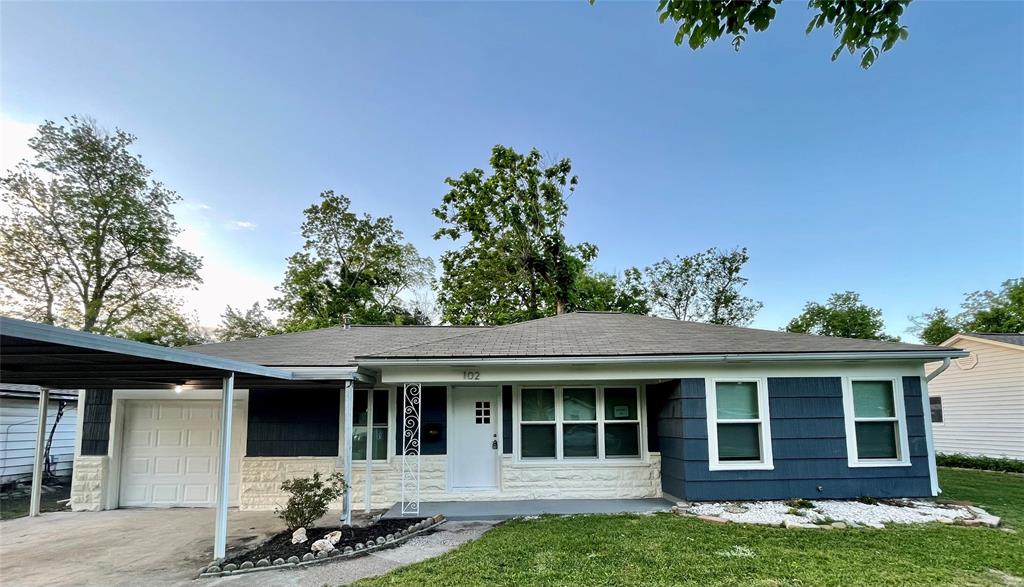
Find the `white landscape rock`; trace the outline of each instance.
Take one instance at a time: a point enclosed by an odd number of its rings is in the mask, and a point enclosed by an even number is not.
[[[938,504],[932,501],[908,500],[896,505],[885,503],[870,505],[855,501],[835,500],[815,500],[813,508],[793,508],[781,501],[769,501],[691,504],[686,513],[696,516],[712,516],[738,523],[780,525],[789,528],[806,528],[839,522],[845,525],[883,528],[887,523],[900,524],[938,522],[947,524],[956,523],[994,527],[999,525],[1000,519],[979,508],[972,506]]]
[[[292,544],[296,544],[303,543],[307,541],[306,529],[303,527],[301,527],[294,532],[293,531],[291,542]]]
[[[318,553],[322,551],[329,551],[333,549],[335,543],[333,543],[329,540],[325,538],[314,541],[310,548],[313,553]]]
[[[324,536],[324,539],[330,541],[332,546],[337,544],[342,538],[342,533],[339,531],[333,531]]]

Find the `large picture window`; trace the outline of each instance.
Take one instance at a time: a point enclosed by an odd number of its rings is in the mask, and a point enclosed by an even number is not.
[[[354,389],[353,415],[354,423],[353,427],[352,446],[353,461],[365,461],[367,457],[367,449],[369,445],[373,460],[386,460],[388,455],[389,389]]]
[[[898,378],[880,378],[876,379],[849,379],[844,387],[844,410],[846,422],[848,457],[850,466],[896,466],[909,465],[909,456],[907,452],[907,434],[902,389]]]
[[[709,466],[712,470],[745,469],[773,469],[768,396],[766,383],[760,379],[741,379],[737,380],[711,380],[707,395]]]
[[[640,399],[639,388],[632,386],[552,386],[548,387],[525,387],[520,390],[520,416],[519,435],[520,457],[525,460],[540,459],[572,460],[634,458],[640,457]]]

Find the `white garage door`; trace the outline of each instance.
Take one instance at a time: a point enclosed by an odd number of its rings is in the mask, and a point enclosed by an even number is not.
[[[171,400],[159,401],[126,401],[125,412],[119,504],[123,507],[211,507],[216,504],[220,437],[220,402]],[[236,401],[234,414],[229,504],[237,505],[241,457],[244,452],[245,421],[244,406]]]

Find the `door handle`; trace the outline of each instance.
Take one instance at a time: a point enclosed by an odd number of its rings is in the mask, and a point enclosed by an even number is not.
[[[495,433],[494,438],[492,441],[492,448],[493,450],[497,450],[498,448],[498,443],[496,438],[496,434]]]

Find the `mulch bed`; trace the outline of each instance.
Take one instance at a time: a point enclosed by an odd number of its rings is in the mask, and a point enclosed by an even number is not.
[[[273,536],[256,548],[227,560],[223,564],[240,564],[246,561],[256,562],[264,558],[272,561],[278,558],[287,559],[292,556],[301,557],[310,551],[312,544],[333,531],[341,531],[343,537],[334,547],[342,551],[347,546],[355,547],[356,543],[362,543],[400,531],[427,518],[402,518],[400,519],[382,519],[368,526],[343,528],[337,527],[319,527],[307,528],[307,542],[291,544],[292,532],[287,530]]]

